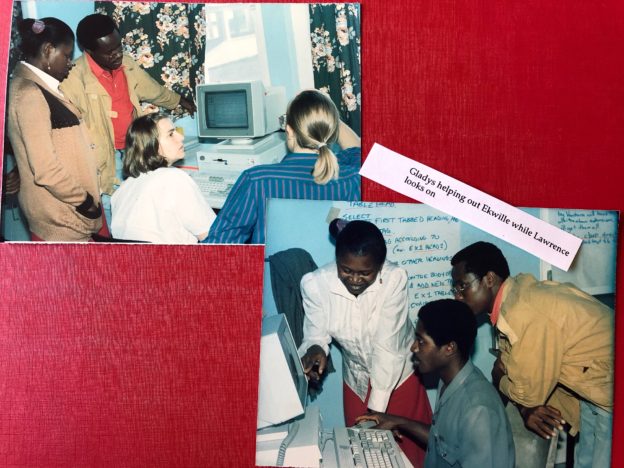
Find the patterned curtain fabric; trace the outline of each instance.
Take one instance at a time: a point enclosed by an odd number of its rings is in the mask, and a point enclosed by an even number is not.
[[[23,17],[22,13],[21,2],[14,2],[12,10],[12,27],[10,37],[8,60],[7,75],[8,75],[6,96],[8,96],[8,88],[14,68],[20,59],[21,53],[18,47],[19,42],[18,25],[22,21]],[[6,130],[6,122],[5,120],[4,142],[3,153],[4,155],[13,153]],[[5,156],[3,165],[5,169],[7,165],[7,159]]]
[[[12,75],[13,70],[20,58],[20,52],[18,48],[19,38],[17,25],[23,20],[21,2],[14,2],[12,9],[12,28],[10,38],[9,50],[8,65],[8,74],[9,80]]]
[[[204,4],[131,2],[118,2],[96,1],[96,12],[106,14],[112,17],[118,25],[123,39],[125,51],[135,59],[154,79],[180,94],[195,97],[195,86],[203,82],[203,65],[205,53],[205,11]],[[179,106],[176,110],[179,114],[186,112]]]
[[[361,67],[360,44],[360,4],[309,4],[310,24],[315,87],[328,93],[336,103],[340,102],[339,110],[342,120],[360,135],[361,124]]]

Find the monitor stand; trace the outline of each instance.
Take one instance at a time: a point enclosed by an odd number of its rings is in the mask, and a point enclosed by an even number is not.
[[[257,138],[231,138],[218,143],[214,147],[215,151],[221,153],[241,152],[256,153],[261,152],[267,148],[273,147],[277,144],[283,144],[285,140],[282,132],[275,132],[263,137]]]
[[[252,138],[232,138],[228,140],[230,144],[235,145],[249,145],[253,143],[254,139]]]

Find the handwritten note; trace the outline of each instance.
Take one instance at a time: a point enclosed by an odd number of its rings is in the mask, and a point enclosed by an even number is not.
[[[557,209],[548,211],[548,220],[562,229],[583,239],[583,244],[580,255],[575,259],[571,269],[566,272],[555,269],[552,270],[552,278],[557,281],[573,283],[590,294],[603,294],[615,292],[615,273],[617,246],[618,213],[614,211],[590,210]]]

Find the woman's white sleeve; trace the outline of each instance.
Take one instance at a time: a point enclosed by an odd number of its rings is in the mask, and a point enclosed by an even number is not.
[[[408,336],[413,328],[408,322],[407,282],[407,273],[401,269],[396,269],[383,280],[388,281],[380,312],[381,314],[371,343],[372,347],[372,354],[370,376],[371,390],[368,405],[370,409],[381,412],[385,411],[392,392],[400,381],[406,361],[406,352],[413,337]]]
[[[301,285],[302,298],[305,315],[303,325],[303,331],[304,337],[298,353],[303,356],[310,347],[314,345],[318,345],[322,347],[326,354],[329,355],[329,344],[332,339],[328,331],[329,313],[329,304],[326,298],[329,291],[321,291],[322,280],[317,274],[309,273],[302,278]]]

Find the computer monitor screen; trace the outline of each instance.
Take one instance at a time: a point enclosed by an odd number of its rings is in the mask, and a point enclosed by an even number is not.
[[[198,85],[197,89],[198,117],[197,115],[198,136],[204,138],[258,138],[279,130],[279,117],[285,113],[286,108],[284,87],[265,88],[261,81],[249,81],[232,83],[215,83]]]
[[[260,359],[258,411],[257,425],[258,429],[286,422],[304,413],[307,394],[307,382],[287,320],[283,313],[263,318]]]
[[[207,92],[205,95],[204,107],[203,111],[206,117],[206,127],[210,129],[237,128],[249,128],[249,119],[247,109],[247,93],[243,90],[238,91],[224,92]]]

